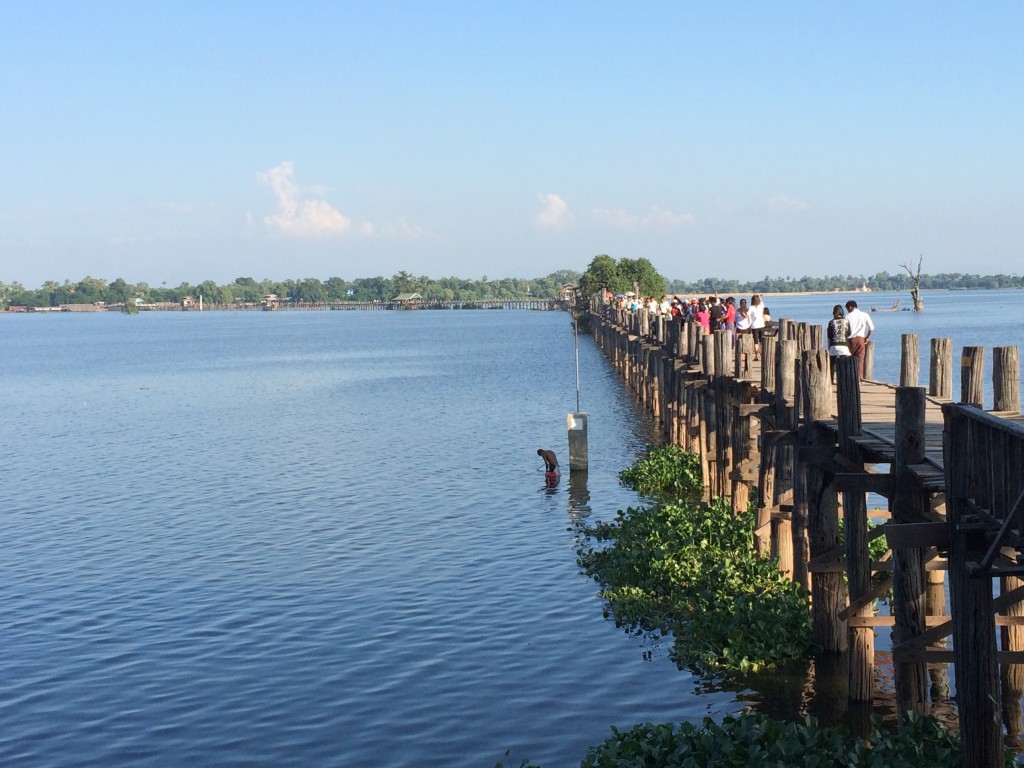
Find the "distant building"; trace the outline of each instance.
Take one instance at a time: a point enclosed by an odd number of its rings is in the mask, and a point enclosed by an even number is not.
[[[191,296],[186,296],[181,299],[181,308],[184,310],[192,310],[196,308],[196,299]]]
[[[280,298],[277,294],[269,293],[262,296],[261,300],[261,304],[264,310],[275,310],[279,308],[280,302]]]
[[[559,294],[560,300],[572,303],[575,299],[577,291],[577,287],[572,284],[564,284]]]
[[[418,293],[412,292],[414,293],[402,293],[392,299],[392,302],[401,304],[407,307],[415,306],[421,303],[424,298]]]

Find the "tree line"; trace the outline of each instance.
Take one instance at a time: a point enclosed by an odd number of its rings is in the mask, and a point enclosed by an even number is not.
[[[706,278],[695,281],[675,280],[668,282],[668,292],[686,295],[737,294],[843,291],[852,291],[866,286],[874,291],[905,291],[914,287],[914,281],[909,274],[893,274],[883,271],[870,276],[841,275],[818,277],[803,276],[798,278],[765,276],[762,280],[744,281],[716,278]],[[920,289],[995,289],[1024,288],[1024,276],[1003,274],[987,275],[956,273],[940,273],[933,275],[920,274]]]
[[[139,299],[144,303],[181,302],[187,295],[197,299],[201,294],[206,304],[258,303],[268,293],[295,302],[319,303],[387,301],[402,293],[418,293],[427,300],[469,302],[490,299],[519,300],[530,298],[556,298],[565,284],[577,285],[584,296],[607,288],[617,294],[636,289],[643,295],[681,294],[688,295],[775,293],[823,291],[851,291],[866,286],[876,291],[903,291],[914,287],[909,274],[881,272],[871,276],[842,275],[818,277],[771,277],[750,281],[710,277],[697,280],[666,280],[647,259],[614,258],[603,254],[595,257],[583,273],[562,269],[544,277],[532,278],[475,279],[452,277],[435,279],[402,271],[389,278],[380,276],[349,280],[338,277],[294,279],[279,281],[241,277],[222,285],[210,280],[194,284],[184,282],[174,287],[150,285],[144,282],[132,284],[119,277],[111,282],[90,276],[76,282],[47,281],[39,288],[28,288],[17,282],[0,282],[0,308],[15,305],[38,307],[96,303],[121,304]],[[999,274],[940,273],[920,276],[921,289],[981,289],[1024,288],[1024,276]]]
[[[232,282],[222,285],[210,280],[194,284],[184,282],[174,287],[150,285],[144,282],[132,284],[119,277],[111,282],[89,276],[77,282],[46,281],[40,288],[27,288],[19,283],[0,283],[0,306],[20,305],[30,307],[59,306],[69,304],[123,304],[139,300],[146,304],[168,302],[179,303],[186,297],[198,298],[201,294],[206,305],[229,305],[237,303],[259,303],[264,295],[274,294],[282,299],[298,303],[326,303],[387,301],[402,293],[419,293],[424,299],[468,302],[491,299],[515,300],[557,298],[565,284],[578,284],[581,273],[568,270],[559,270],[546,276],[532,279],[509,278],[489,280],[486,275],[477,280],[454,277],[435,279],[402,271],[389,278],[381,276],[348,280],[335,276],[323,281],[317,278],[293,279],[278,281],[266,279],[258,281],[251,277],[238,277]]]

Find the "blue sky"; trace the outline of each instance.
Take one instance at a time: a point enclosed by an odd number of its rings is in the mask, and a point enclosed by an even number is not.
[[[44,281],[97,277],[177,285],[181,281],[389,276],[401,270],[434,277],[536,277],[564,268],[583,270],[595,254],[648,259],[669,278],[874,274],[923,257],[924,272],[1019,272],[1024,240],[1024,55],[1021,51],[1024,3],[975,3],[395,2],[60,2],[8,0],[0,8],[0,139],[6,183],[0,186],[0,280],[37,287]]]

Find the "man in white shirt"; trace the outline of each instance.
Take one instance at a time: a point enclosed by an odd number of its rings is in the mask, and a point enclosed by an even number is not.
[[[850,353],[856,360],[858,379],[863,378],[866,343],[874,328],[873,322],[869,314],[858,309],[857,301],[852,300],[846,301],[847,318],[850,328],[848,341]]]

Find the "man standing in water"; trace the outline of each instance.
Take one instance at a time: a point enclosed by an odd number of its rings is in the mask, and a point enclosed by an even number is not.
[[[866,352],[866,343],[874,328],[873,322],[870,315],[858,309],[857,301],[849,300],[846,304],[847,314],[846,318],[849,324],[848,346],[850,353],[855,359],[857,367],[858,379],[862,379],[864,374],[864,363]]]
[[[553,475],[558,473],[558,461],[556,455],[553,451],[544,449],[538,449],[537,452],[538,456],[541,456],[545,463],[545,470],[547,475]]]

